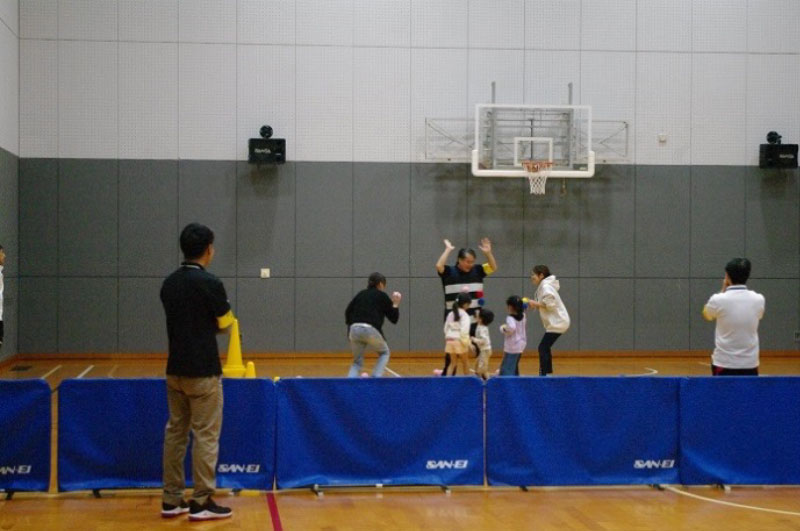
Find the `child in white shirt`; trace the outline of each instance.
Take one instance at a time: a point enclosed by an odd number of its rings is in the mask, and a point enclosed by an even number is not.
[[[460,293],[457,297],[453,304],[453,310],[448,314],[444,324],[445,346],[445,352],[455,358],[453,362],[447,368],[446,376],[453,376],[459,363],[462,367],[462,374],[467,375],[467,357],[469,350],[470,336],[469,338],[470,324],[470,317],[466,310],[471,306],[471,296],[467,293]]]
[[[484,380],[487,380],[489,376],[489,360],[492,354],[491,341],[488,327],[493,321],[494,314],[490,309],[481,308],[477,315],[477,325],[473,341],[478,346],[479,352],[476,364],[475,373]]]
[[[500,328],[505,337],[504,344],[504,355],[501,364],[499,374],[501,376],[508,376],[510,375],[519,376],[519,364],[522,353],[525,349],[527,341],[526,334],[526,329],[527,321],[522,299],[518,296],[514,295],[509,297],[506,302],[509,314],[505,322]]]

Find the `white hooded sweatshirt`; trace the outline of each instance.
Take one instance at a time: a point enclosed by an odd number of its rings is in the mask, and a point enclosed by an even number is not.
[[[535,297],[535,300],[542,305],[539,309],[541,320],[546,332],[550,332],[562,334],[567,331],[570,325],[570,318],[566,308],[558,292],[560,288],[559,282],[553,274],[540,281]]]

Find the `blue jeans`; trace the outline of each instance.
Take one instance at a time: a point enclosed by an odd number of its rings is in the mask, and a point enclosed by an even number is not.
[[[499,376],[519,376],[519,363],[522,353],[512,353],[504,352],[499,372]]]
[[[381,377],[390,357],[390,350],[385,340],[379,331],[370,325],[357,323],[350,326],[349,338],[353,357],[353,363],[348,374],[349,378],[358,377],[361,371],[363,364],[364,352],[367,347],[377,352],[379,356],[378,360],[372,372],[372,377]]]

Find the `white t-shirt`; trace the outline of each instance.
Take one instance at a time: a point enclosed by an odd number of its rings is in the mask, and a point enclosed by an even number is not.
[[[476,328],[475,332],[474,343],[479,346],[480,354],[487,354],[491,355],[491,340],[488,327],[479,323]]]
[[[464,309],[459,309],[459,320],[455,321],[455,313],[453,310],[448,314],[444,324],[444,332],[446,341],[460,341],[465,344],[467,344],[469,340],[470,318],[469,314]]]
[[[715,344],[712,361],[715,366],[733,369],[749,369],[759,367],[759,346],[758,329],[759,321],[763,316],[765,308],[765,299],[763,295],[747,289],[746,285],[732,285],[723,292],[712,295],[704,308],[704,315],[710,319],[716,319]]]

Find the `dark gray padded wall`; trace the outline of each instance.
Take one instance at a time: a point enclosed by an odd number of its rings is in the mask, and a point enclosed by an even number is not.
[[[637,277],[656,278],[688,278],[690,269],[690,208],[691,202],[690,173],[689,168],[670,166],[648,166],[638,168],[636,179],[635,252],[635,272]]]
[[[0,243],[3,247],[6,257],[3,271],[4,279],[3,310],[2,316],[4,323],[4,340],[0,355],[1,360],[17,353],[18,349],[17,335],[18,319],[18,282],[19,260],[19,158],[0,147]]]
[[[366,276],[373,272],[378,271],[388,277],[408,277],[410,269],[410,232],[409,228],[410,212],[410,166],[406,164],[396,164],[363,163],[355,165],[353,184],[353,272],[355,277]]]
[[[295,278],[273,278],[269,279],[239,278],[237,282],[237,318],[239,319],[244,351],[269,352],[286,352],[294,350],[295,310]]]
[[[760,329],[764,349],[798,349],[792,337],[800,319],[800,185],[797,172],[765,172],[752,167],[602,166],[594,179],[569,181],[562,196],[560,179],[552,180],[545,196],[530,196],[525,180],[472,179],[465,164],[292,163],[258,169],[243,162],[197,161],[117,161],[25,159],[19,161],[19,280],[17,286],[19,352],[152,352],[166,349],[163,313],[157,294],[161,281],[179,263],[178,233],[190,219],[206,222],[216,231],[216,256],[209,270],[223,279],[240,322],[244,351],[347,351],[343,309],[375,268],[389,277],[388,291],[403,291],[400,324],[385,326],[392,350],[442,351],[443,292],[434,267],[446,236],[457,246],[477,247],[481,236],[491,236],[500,270],[486,280],[486,303],[502,320],[505,298],[512,293],[533,296],[528,272],[535,263],[547,263],[563,283],[561,292],[572,318],[572,327],[558,342],[554,350],[654,350],[713,349],[714,324],[702,321],[701,306],[721,285],[725,261],[746,253],[754,261],[752,287],[767,295],[767,313]],[[533,354],[543,331],[536,312],[529,313],[528,350]],[[257,278],[261,267],[270,267],[273,279]],[[492,328],[495,349],[502,349],[502,337]],[[218,337],[222,353],[227,350],[228,336]]]
[[[634,348],[642,350],[685,350],[690,348],[690,319],[694,317],[689,310],[690,296],[691,296],[689,279],[661,278],[636,279],[635,288],[635,300],[634,327],[635,331]]]
[[[794,333],[798,328],[797,324],[800,319],[800,312],[798,308],[800,288],[800,282],[796,279],[754,279],[747,284],[752,289],[764,295],[766,299],[765,314],[759,327],[760,348],[765,349],[789,350],[798,348],[794,338]]]
[[[144,161],[120,160],[119,165],[119,260],[120,276],[163,277],[177,265],[178,239],[178,161]]]
[[[746,171],[744,167],[696,166],[691,168],[692,192],[691,215],[691,277],[717,276],[731,258],[743,255],[745,250],[745,190],[744,183]]]
[[[19,210],[18,205],[19,191],[19,159],[8,151],[0,148],[0,245],[3,245],[6,255],[4,274],[6,278],[12,278],[18,276],[19,266],[19,248],[18,244],[19,226]]]
[[[94,278],[60,277],[58,284],[58,351],[64,353],[110,353],[118,351],[118,329],[117,300],[118,278]]]
[[[4,340],[0,355],[0,360],[17,353],[18,346],[17,341],[18,303],[19,239],[19,210],[18,206],[19,190],[19,158],[0,147],[0,244],[4,249],[6,257],[3,273],[4,277],[3,312],[4,330]]]
[[[718,278],[700,279],[690,279],[690,306],[689,311],[690,321],[690,349],[707,349],[710,354],[714,347],[714,337],[715,323],[706,321],[702,316],[702,311],[704,306],[710,297],[721,290],[724,274],[724,266],[720,268],[721,273]]]
[[[410,322],[410,350],[444,351],[443,333],[444,297],[439,277],[431,278],[416,277],[410,279],[409,288],[410,293],[405,305],[405,310],[408,314],[408,318]]]
[[[16,277],[4,277],[3,310],[4,336],[2,348],[0,351],[0,360],[4,359],[18,352],[18,340],[17,336],[18,322],[18,289],[19,279]]]
[[[326,163],[304,162],[296,164],[296,264],[295,273],[297,277],[339,277],[350,278],[353,273],[353,163]]]
[[[523,259],[524,255],[523,246],[523,206],[527,198],[523,194],[523,180],[491,179],[470,177],[468,191],[468,214],[467,218],[468,234],[466,245],[476,251],[478,263],[487,261],[479,249],[479,243],[482,238],[489,237],[491,241],[498,268],[495,275],[499,277],[519,277],[524,275]]]
[[[181,160],[179,164],[178,194],[178,224],[171,236],[177,244],[181,228],[191,222],[197,222],[209,226],[215,232],[215,257],[212,265],[217,276],[236,277],[236,163],[232,161],[203,161]],[[176,260],[180,253],[179,247],[175,246]],[[164,230],[172,230],[170,226]]]
[[[58,277],[21,277],[19,281],[18,308],[19,325],[18,330],[18,349],[20,353],[58,353]]]
[[[163,278],[119,278],[119,325],[119,351],[136,353],[149,352],[166,352],[168,343],[167,338],[165,316],[159,295]]]
[[[20,163],[19,182],[19,272],[27,276],[54,276],[58,274],[58,263],[59,259],[58,246],[59,221],[58,214],[58,161],[54,159],[22,159]]]
[[[411,164],[411,190],[410,253],[411,277],[428,277],[436,275],[435,264],[444,249],[443,239],[449,239],[456,248],[471,247],[477,244],[467,240],[467,166],[460,164],[453,165],[437,164]],[[456,258],[454,250],[447,262],[454,264]]]
[[[58,243],[59,275],[64,276],[95,276],[116,277],[118,272],[118,161],[98,160],[60,159],[59,165],[58,208]]]
[[[634,279],[598,278],[580,278],[580,293],[581,309],[579,318],[580,348],[586,350],[629,350],[634,348]]]
[[[295,164],[290,162],[279,166],[266,166],[259,168],[240,161],[237,165],[237,216],[236,220],[237,236],[237,276],[242,277],[258,277],[262,268],[270,268],[272,277],[294,277],[295,269]]]
[[[580,241],[580,276],[623,277],[632,277],[634,257],[633,249],[634,235],[634,180],[635,168],[631,166],[607,166],[600,169],[595,177],[582,183]]]
[[[547,186],[545,196],[527,197],[523,200],[524,210],[523,243],[524,255],[522,276],[528,276],[533,266],[540,264],[547,265],[556,276],[568,276],[577,277],[580,273],[580,223],[581,195],[583,190],[582,183],[577,180],[567,181],[563,194],[561,179],[554,179]]]
[[[789,172],[777,170],[765,171],[749,167],[746,173],[745,244],[745,255],[756,261],[753,265],[753,278],[797,278],[800,273],[800,206],[797,172]]]
[[[344,316],[346,307],[353,295],[353,282],[351,278],[297,278],[295,286],[295,323],[294,330],[296,351],[336,351],[349,350]]]

